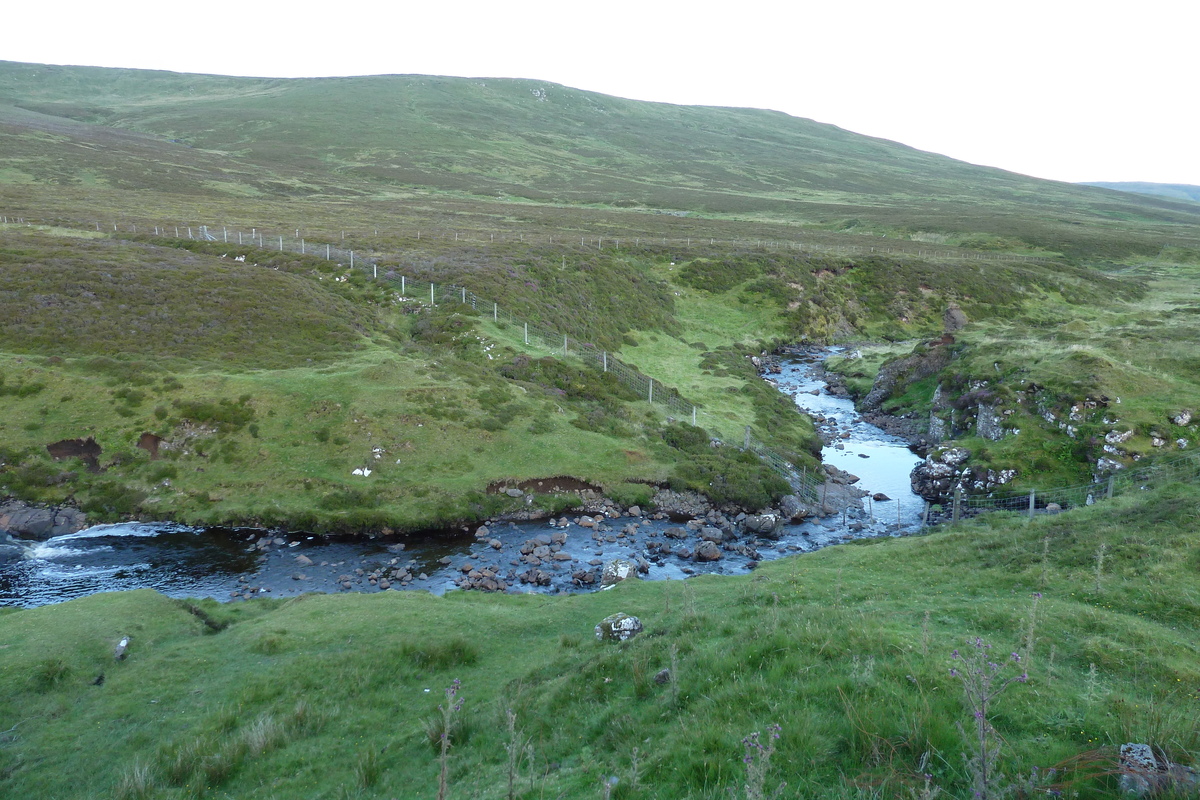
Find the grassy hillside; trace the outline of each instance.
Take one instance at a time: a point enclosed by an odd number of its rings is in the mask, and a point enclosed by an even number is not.
[[[1200,187],[1187,184],[1170,184],[1139,182],[1088,182],[1087,185],[1134,193],[1200,202]]]
[[[933,789],[953,797],[971,796],[978,743],[960,672],[982,636],[1003,680],[1028,675],[990,700],[985,719],[994,729],[985,746],[998,756],[985,796],[1035,796],[1031,783],[1083,799],[1115,795],[1114,748],[1128,740],[1151,743],[1177,762],[1190,763],[1200,751],[1200,601],[1193,575],[1200,562],[1194,527],[1195,487],[1176,486],[1031,523],[996,516],[910,539],[868,541],[774,562],[745,577],[622,583],[610,592],[568,597],[452,595],[441,598],[410,592],[254,601],[234,606],[168,600],[149,591],[97,596],[1,616],[0,709],[0,784],[6,796],[152,798],[214,797],[371,798],[434,796],[438,783],[439,706],[463,703],[449,718],[448,783],[451,797],[757,798],[743,756],[762,769],[766,792],[786,780],[788,797],[909,797]],[[647,632],[622,645],[597,643],[591,627],[616,610],[639,615]],[[757,731],[775,753],[744,749],[743,738]],[[114,662],[111,648],[123,636],[131,636],[128,659]],[[600,783],[619,776],[607,795]]]
[[[1116,469],[1133,467],[1142,459],[1194,449],[1200,442],[1194,414],[1200,407],[1200,369],[1195,346],[1200,334],[1196,266],[1159,259],[1128,267],[1120,275],[1076,284],[1063,274],[1063,285],[1019,288],[1017,283],[1004,283],[1005,293],[1037,292],[1039,298],[1016,307],[968,310],[974,321],[956,335],[948,365],[915,381],[900,381],[882,406],[886,411],[940,421],[946,433],[944,446],[962,446],[972,451],[969,466],[977,472],[1014,470],[1017,478],[1006,490],[1021,491],[1079,484]],[[866,394],[885,358],[835,361],[861,396]],[[930,352],[923,344],[888,353],[893,359]],[[979,425],[982,418],[999,420],[992,431]]]
[[[72,229],[0,228],[0,313],[9,321],[0,333],[0,390],[5,396],[0,491],[29,500],[76,503],[98,520],[132,516],[197,523],[278,525],[314,530],[413,530],[484,519],[522,503],[487,491],[496,482],[568,475],[601,486],[615,498],[645,503],[655,484],[708,489],[708,480],[693,470],[698,460],[745,477],[721,500],[763,505],[779,483],[763,466],[735,466],[736,453],[686,453],[663,438],[669,424],[657,409],[612,379],[533,348],[467,306],[429,304],[322,258],[174,240],[108,238]],[[574,258],[568,269],[539,250],[514,248],[484,269],[472,248],[439,254],[436,267],[414,252],[420,275],[442,282],[471,279],[527,318],[611,349],[639,337],[682,336],[666,283],[654,273],[661,256]],[[698,422],[723,439],[738,440],[746,424],[798,463],[812,464],[816,442],[810,423],[758,380],[747,365],[732,382],[736,396],[689,384],[702,408]],[[88,436],[104,449],[95,472],[79,460],[51,460],[47,444]],[[161,440],[157,454],[138,447],[147,433]],[[547,496],[538,504],[555,509],[562,501]],[[369,479],[351,474],[364,466],[373,470]],[[711,347],[727,345],[731,338],[718,335]]]
[[[772,111],[678,106],[623,100],[537,81],[406,76],[290,80],[238,78],[2,62],[0,68],[1,179],[36,198],[38,186],[55,185],[145,189],[193,198],[205,196],[237,201],[306,198],[336,203],[413,202],[420,204],[429,191],[461,197],[474,208],[504,215],[514,202],[688,211],[908,238],[916,233],[975,246],[1044,250],[1086,257],[1158,252],[1165,238],[1192,237],[1200,215],[1192,204],[1038,180],[969,164]],[[648,225],[641,215],[622,216],[632,230]]]

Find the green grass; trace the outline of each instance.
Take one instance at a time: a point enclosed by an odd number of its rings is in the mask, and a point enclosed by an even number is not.
[[[797,222],[811,238],[827,230],[869,247],[883,235],[892,242],[963,244],[989,251],[1061,253],[1086,259],[1154,255],[1168,239],[1195,246],[1196,207],[1192,203],[1043,181],[956,161],[785,114],[757,110],[685,107],[623,100],[537,81],[390,76],[286,81],[6,63],[0,64],[0,117],[5,123],[0,171],[12,196],[57,205],[71,189],[97,190],[102,198],[134,188],[173,197],[149,208],[257,208],[303,198],[316,202],[313,216],[359,216],[371,228],[403,215],[448,230],[465,228],[463,210],[495,232],[517,217],[563,222],[557,229],[626,238],[650,235],[732,238],[720,232],[738,229],[740,239],[795,238]],[[651,215],[647,210],[686,211],[701,219]],[[388,209],[401,199],[421,211]],[[122,208],[140,201],[126,194]],[[353,200],[356,210],[336,209]]]
[[[1198,307],[1194,266],[1158,262],[1138,267],[1128,275],[1133,290],[1115,291],[1111,298],[1076,304],[1056,295],[1042,296],[1009,315],[976,319],[956,335],[953,361],[936,376],[899,387],[883,405],[888,412],[928,416],[936,387],[940,385],[943,399],[934,412],[948,424],[953,416],[956,430],[951,439],[972,451],[972,467],[1018,470],[1012,490],[1045,489],[1089,481],[1101,456],[1130,467],[1139,459],[1197,446],[1196,427],[1175,425],[1175,416],[1200,407],[1200,387],[1193,343],[1200,334],[1200,315],[1189,310]],[[893,349],[864,348],[864,360],[839,360],[830,365],[848,377],[847,385],[860,396],[866,394],[885,357],[908,355]],[[996,408],[1010,434],[995,442],[977,438],[974,423],[979,402]],[[1108,436],[1131,434],[1115,444]]]
[[[1061,770],[1054,782],[1086,798],[1110,796],[1114,780],[1102,767],[1124,741],[1148,741],[1186,764],[1200,751],[1196,623],[1200,602],[1191,574],[1200,563],[1193,535],[1196,488],[1174,486],[1031,523],[998,514],[916,538],[864,542],[765,564],[751,576],[621,584],[610,592],[557,598],[454,594],[441,598],[413,592],[253,601],[223,610],[230,623],[216,634],[182,604],[147,591],[98,596],[0,616],[5,655],[0,671],[0,716],[15,732],[0,745],[0,785],[11,796],[85,797],[121,789],[128,796],[326,797],[352,789],[367,797],[394,797],[397,784],[421,794],[436,784],[436,755],[425,734],[448,685],[458,678],[464,704],[450,757],[452,794],[506,797],[505,712],[511,709],[532,750],[520,770],[517,796],[593,797],[601,775],[621,775],[621,797],[715,798],[743,782],[741,737],[777,722],[783,729],[768,777],[807,797],[843,797],[871,789],[900,797],[926,773],[952,797],[969,790],[962,755],[970,746],[955,726],[969,718],[949,655],[979,634],[1003,653],[1021,650],[1030,683],[1014,685],[994,703],[992,722],[1003,738],[1000,771],[1014,779],[1034,766]],[[594,643],[591,626],[616,609],[639,615],[647,632],[622,646]],[[133,637],[127,661],[113,662],[110,648],[123,634]],[[651,679],[663,667],[673,667],[675,684],[658,685]],[[631,789],[635,747],[641,790]],[[1096,576],[1096,551],[1106,546],[1102,573]]]

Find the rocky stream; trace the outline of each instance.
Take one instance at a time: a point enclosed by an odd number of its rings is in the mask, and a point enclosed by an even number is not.
[[[651,508],[621,508],[590,490],[579,490],[581,511],[560,517],[529,521],[490,521],[474,528],[392,537],[335,537],[262,530],[187,527],[175,524],[135,522],[75,529],[70,510],[37,514],[11,505],[0,509],[0,538],[0,606],[34,607],[99,592],[149,587],[170,596],[235,600],[258,596],[292,596],[307,592],[422,590],[438,593],[459,589],[553,593],[597,590],[630,576],[652,579],[681,579],[698,573],[737,574],[754,568],[760,562],[865,537],[903,535],[918,530],[923,503],[909,488],[909,472],[920,461],[901,436],[883,430],[860,417],[842,388],[822,372],[821,363],[828,350],[798,349],[770,366],[765,377],[816,419],[823,441],[827,478],[821,503],[805,504],[790,495],[775,509],[756,515],[729,515],[712,508],[699,496],[660,490]]]

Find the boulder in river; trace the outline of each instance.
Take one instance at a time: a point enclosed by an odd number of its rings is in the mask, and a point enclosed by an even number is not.
[[[712,562],[720,559],[722,554],[720,549],[714,542],[705,540],[697,547],[694,554],[697,561],[706,562]]]
[[[779,515],[768,513],[766,514],[748,515],[742,523],[744,529],[747,533],[769,539],[778,539],[779,530],[782,526],[783,522]]]
[[[635,575],[636,569],[633,563],[624,559],[615,559],[604,564],[601,574],[601,584],[604,586],[610,586],[627,579]]]

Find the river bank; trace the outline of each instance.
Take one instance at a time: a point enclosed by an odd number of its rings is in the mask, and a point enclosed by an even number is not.
[[[206,528],[138,521],[80,529],[45,537],[43,541],[9,540],[21,553],[0,568],[0,605],[40,605],[94,592],[149,587],[172,596],[235,600],[258,596],[292,596],[308,592],[423,590],[438,594],[455,589],[554,593],[597,590],[619,572],[650,579],[680,579],[697,574],[738,574],[755,568],[761,562],[861,538],[903,534],[918,528],[921,505],[903,493],[912,456],[904,442],[859,418],[845,393],[820,366],[821,351],[815,349],[782,364],[773,382],[816,419],[826,445],[824,454],[826,479],[818,502],[806,504],[791,496],[756,515],[716,508],[699,494],[658,489],[646,505],[623,505],[585,486],[572,489],[577,502],[571,511],[554,514],[526,507],[513,518],[497,517],[434,531],[344,536],[233,527]],[[44,509],[40,519],[54,518],[62,509]]]

